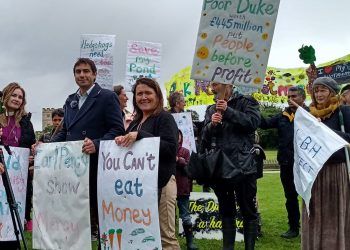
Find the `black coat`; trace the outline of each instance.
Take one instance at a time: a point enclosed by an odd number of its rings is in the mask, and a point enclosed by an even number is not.
[[[23,116],[19,123],[21,128],[21,137],[19,143],[19,147],[27,148],[31,148],[32,145],[36,142],[35,135],[34,131],[33,126],[30,120],[31,118],[31,113],[26,114],[28,115]]]
[[[340,136],[348,142],[350,143],[350,106],[342,106],[336,110],[330,117],[325,119],[321,121],[330,128]],[[345,152],[344,147],[336,152],[328,159],[327,163],[338,163],[345,162]],[[341,131],[339,117],[339,113],[340,109],[343,115],[344,121],[344,123],[345,133]]]
[[[257,173],[256,165],[252,164],[253,165],[246,164],[246,157],[249,155],[255,141],[255,132],[260,123],[260,117],[259,104],[256,100],[249,96],[244,96],[235,92],[227,103],[228,107],[224,113],[222,123],[214,127],[211,124],[211,116],[216,112],[215,105],[209,106],[206,111],[203,131],[202,132],[202,146],[201,151],[204,152],[204,149],[210,149],[211,146],[212,138],[216,138],[216,147],[221,148],[235,166],[236,169],[241,169],[246,174]]]
[[[71,141],[83,140],[87,137],[92,140],[97,151],[99,148],[99,144],[100,140],[113,140],[116,136],[125,134],[124,128],[121,109],[120,110],[119,102],[115,93],[106,89],[102,89],[96,82],[95,85],[80,109],[78,107],[78,102],[77,93],[71,94],[67,99],[64,106],[64,114],[63,127],[51,140],[52,142]]]
[[[294,136],[294,119],[289,118],[293,113],[288,107],[283,112],[276,115],[268,119],[262,117],[261,121],[260,128],[265,129],[277,128],[278,138],[278,146],[277,159],[280,165],[289,165],[293,166],[294,162],[294,148],[293,144]]]
[[[141,126],[138,131],[137,140],[144,138],[151,137],[160,137],[159,161],[158,178],[158,188],[164,187],[167,183],[172,175],[176,176],[175,175],[176,171],[176,158],[178,146],[178,130],[177,125],[172,115],[166,111],[162,111],[159,115],[150,117],[145,120]],[[132,121],[127,130],[127,132],[136,131],[139,124],[139,121]]]

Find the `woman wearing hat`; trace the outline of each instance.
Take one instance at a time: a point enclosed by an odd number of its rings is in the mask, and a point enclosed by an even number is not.
[[[345,158],[344,147],[332,155],[321,169],[314,183],[312,190],[312,197],[310,203],[310,213],[308,217],[305,207],[303,207],[302,224],[302,249],[350,249],[350,197],[349,180]],[[328,77],[320,77],[313,82],[312,91],[312,102],[310,106],[310,113],[343,138],[350,142],[350,107],[346,106],[340,106],[339,97],[339,86],[334,80]],[[341,132],[339,118],[339,111],[343,112],[345,132]]]

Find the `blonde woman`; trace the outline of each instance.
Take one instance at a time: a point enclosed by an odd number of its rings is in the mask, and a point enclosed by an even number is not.
[[[0,124],[2,128],[1,142],[5,145],[16,147],[30,148],[35,142],[35,135],[33,126],[30,120],[32,114],[25,112],[26,98],[24,89],[17,83],[14,82],[7,85],[3,90],[2,101],[5,111],[0,114]],[[32,192],[32,176],[28,174],[28,177],[25,218],[27,222],[27,229],[31,229],[31,221],[30,217]],[[19,247],[16,241],[5,241],[0,243],[0,249],[18,249]],[[3,172],[3,166],[1,168]]]

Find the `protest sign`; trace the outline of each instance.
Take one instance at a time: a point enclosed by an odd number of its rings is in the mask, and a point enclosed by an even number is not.
[[[180,113],[172,113],[173,116],[177,124],[178,129],[183,133],[183,139],[182,146],[187,149],[191,152],[191,151],[196,153],[197,152],[196,147],[194,133],[192,120],[191,113],[189,112],[184,112]]]
[[[191,75],[192,79],[212,81],[223,83],[234,84],[240,87],[242,92],[247,93],[251,93],[260,88],[263,83],[269,55],[279,4],[279,0],[241,0],[237,1],[219,0],[203,0],[203,5]]]
[[[27,179],[28,175],[29,157],[30,150],[26,148],[11,147],[11,155],[9,155],[5,149],[1,147],[3,151],[5,163],[7,169],[13,192],[16,201],[18,206],[18,210],[20,217],[21,222],[24,223],[24,218],[26,201]],[[0,241],[12,241],[16,240],[16,238],[13,227],[13,223],[11,217],[10,210],[8,205],[7,198],[5,190],[2,179],[0,176]]]
[[[38,249],[91,249],[90,213],[89,190],[89,155],[82,153],[82,149],[83,141],[73,141],[71,142],[49,143],[39,144],[36,150],[34,169],[33,192],[33,248]]]
[[[222,240],[222,223],[220,219],[219,212],[219,206],[217,198],[214,193],[191,192],[190,196],[189,209],[191,216],[194,237],[198,239],[213,239]],[[241,215],[239,207],[237,207],[236,224],[236,241],[243,241],[243,219]],[[183,234],[183,230],[181,218],[179,220],[179,234],[182,235]]]
[[[131,91],[134,84],[139,77],[145,77],[154,79],[159,82],[160,76],[161,47],[161,43],[155,43],[140,41],[128,41],[127,50],[126,80],[125,90]]]
[[[113,90],[113,64],[114,59],[113,52],[114,54],[115,35],[88,34],[81,35],[80,48],[80,57],[89,58],[94,61],[97,68],[97,73],[96,82],[103,88]]]
[[[121,147],[117,146],[114,140],[108,141],[101,141],[99,154],[98,177],[98,203],[100,236],[102,249],[119,250],[125,249],[129,250],[138,249],[161,249],[158,213],[158,191],[157,187],[160,137],[146,138],[136,142],[129,148]]]
[[[317,68],[317,77],[330,77],[340,84],[343,83],[350,83],[350,62],[346,62],[348,63],[342,63],[320,67]]]
[[[348,144],[344,139],[339,136],[331,129],[319,121],[305,110],[299,106],[295,115],[294,124],[294,165],[293,169],[294,175],[294,181],[298,194],[302,197],[305,202],[308,213],[309,211],[309,204],[311,197],[312,186],[320,170],[331,155]]]

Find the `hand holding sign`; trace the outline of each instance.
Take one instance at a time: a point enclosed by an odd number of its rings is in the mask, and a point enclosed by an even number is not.
[[[128,147],[132,145],[136,140],[138,132],[129,132],[127,135],[123,136],[119,136],[115,138],[115,141],[117,145],[124,147]]]
[[[90,154],[96,153],[96,149],[94,144],[92,140],[88,138],[85,138],[83,143],[82,150],[83,153]]]

